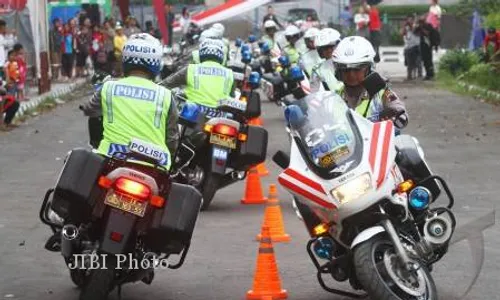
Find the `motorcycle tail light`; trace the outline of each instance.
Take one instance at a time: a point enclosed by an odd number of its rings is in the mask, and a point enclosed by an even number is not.
[[[165,199],[163,197],[154,195],[156,196],[152,196],[152,197],[150,201],[151,205],[158,208],[162,208],[163,207],[165,203]]]
[[[231,126],[224,124],[218,124],[214,126],[213,131],[215,133],[216,133],[228,136],[235,137],[238,135],[238,130],[235,128]]]
[[[105,176],[101,176],[98,181],[98,185],[102,187],[103,188],[108,189],[112,187],[112,183],[113,183],[111,179],[110,179]]]
[[[213,125],[208,125],[208,124],[204,126],[204,131],[208,133],[211,133],[213,128]]]
[[[149,198],[151,194],[151,189],[146,185],[127,178],[120,177],[115,182],[115,188],[118,192],[122,192],[140,200],[145,200]]]
[[[123,234],[122,234],[118,232],[111,232],[110,237],[110,239],[114,241],[119,243],[119,241],[120,243],[123,237]]]

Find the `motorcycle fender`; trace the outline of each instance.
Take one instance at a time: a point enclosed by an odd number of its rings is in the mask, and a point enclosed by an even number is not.
[[[352,243],[350,248],[352,249],[358,245],[370,239],[376,235],[380,233],[385,232],[385,229],[381,226],[373,226],[375,227],[371,227],[364,230],[356,236]]]
[[[225,175],[226,173],[226,169],[228,157],[230,153],[230,149],[219,147],[214,146],[213,148],[212,146],[212,156],[211,171],[212,173]]]
[[[126,252],[126,248],[129,243],[129,239],[133,232],[137,217],[133,215],[128,213],[124,213],[115,209],[111,209],[104,232],[104,235],[101,237],[100,250],[105,253],[114,254],[121,254]],[[122,238],[119,242],[111,239],[112,232],[116,232],[122,234]]]

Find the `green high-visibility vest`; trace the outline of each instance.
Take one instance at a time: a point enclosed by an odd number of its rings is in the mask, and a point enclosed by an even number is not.
[[[207,61],[200,64],[191,64],[188,66],[187,83],[187,87],[185,91],[188,100],[204,106],[211,107],[213,108],[218,106],[218,101],[222,99],[226,99],[230,97],[231,90],[233,85],[234,79],[232,70],[227,68],[216,62],[211,61]]]
[[[383,89],[375,95],[371,100],[367,97],[363,97],[359,103],[354,110],[358,113],[364,117],[373,121],[378,121],[379,115],[383,108],[382,98],[385,92],[385,89]],[[343,85],[338,91],[339,95],[345,100],[345,88]]]
[[[287,57],[288,55],[289,60],[291,64],[297,64],[299,60],[300,56],[298,49],[289,45],[288,45],[283,49]]]
[[[326,83],[327,86],[330,91],[336,91],[340,89],[343,85],[343,83],[337,79],[335,75],[335,71],[332,63],[329,59],[325,61],[321,62],[317,71],[322,82]]]
[[[111,81],[105,82],[101,91],[101,95],[103,118],[103,128],[104,126],[103,138],[97,150],[100,154],[111,156],[117,152],[128,152],[128,146],[132,139],[138,139],[147,143],[153,144],[163,151],[162,159],[160,165],[169,171],[171,164],[171,154],[166,144],[166,129],[171,101],[171,91],[144,78],[130,76],[117,81]],[[145,165],[151,165],[147,163],[134,161],[137,163]]]

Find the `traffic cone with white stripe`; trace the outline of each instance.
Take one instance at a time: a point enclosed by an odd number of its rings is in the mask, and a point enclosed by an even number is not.
[[[269,227],[263,226],[262,229],[262,237],[259,248],[256,268],[254,276],[253,288],[247,292],[246,300],[288,299],[288,292],[282,288],[278,268],[275,257]]]
[[[269,192],[267,204],[265,211],[263,225],[265,227],[269,227],[270,231],[270,235],[273,242],[289,242],[291,239],[289,234],[285,233],[284,223],[279,201],[277,195],[277,188],[275,184],[271,184],[269,188]],[[258,234],[256,238],[257,241],[261,241],[263,237],[262,238],[262,234]]]

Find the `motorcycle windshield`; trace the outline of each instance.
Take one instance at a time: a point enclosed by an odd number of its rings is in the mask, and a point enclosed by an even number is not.
[[[311,94],[289,106],[286,111],[287,117],[292,134],[298,142],[302,155],[309,163],[318,175],[325,177],[330,177],[334,174],[341,175],[351,165],[353,161],[360,158],[361,141],[358,137],[356,125],[351,120],[349,109],[343,100],[338,94],[331,92],[318,92],[320,93]],[[346,163],[346,168],[340,167]]]

